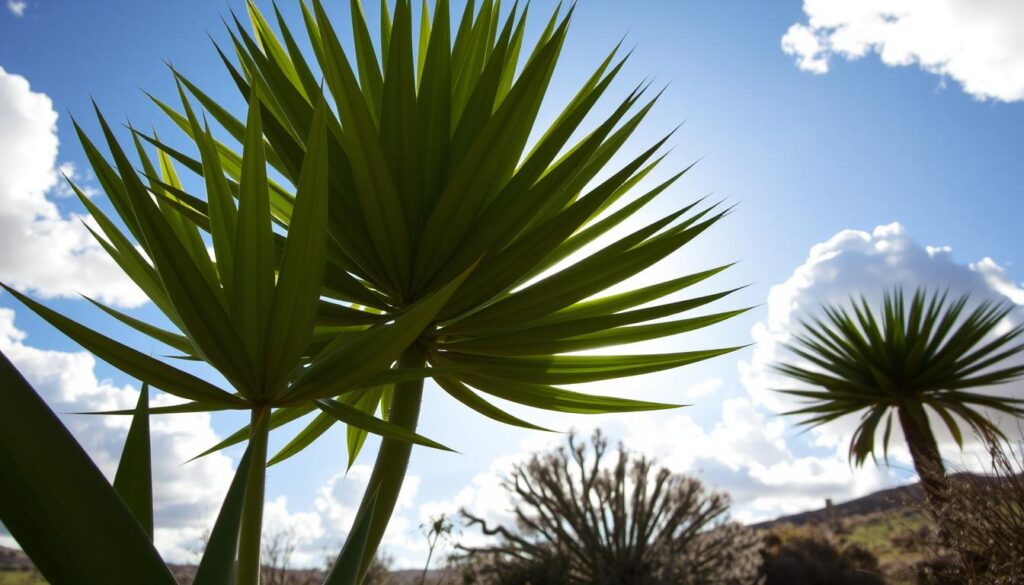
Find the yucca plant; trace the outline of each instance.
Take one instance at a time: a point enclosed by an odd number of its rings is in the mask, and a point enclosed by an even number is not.
[[[81,196],[101,227],[100,241],[179,331],[171,332],[103,306],[107,313],[188,357],[213,365],[235,389],[232,394],[84,328],[20,295],[32,309],[102,358],[153,386],[189,400],[180,406],[133,411],[137,415],[236,408],[252,410],[254,421],[206,453],[248,440],[251,459],[238,563],[239,583],[254,583],[258,575],[259,528],[267,433],[315,411],[316,415],[269,463],[277,463],[299,452],[337,422],[347,424],[350,463],[371,431],[383,437],[366,496],[331,578],[350,570],[362,576],[374,555],[398,498],[413,443],[443,447],[416,434],[425,376],[467,407],[504,423],[539,429],[492,404],[483,394],[546,410],[574,413],[620,412],[667,408],[673,405],[579,393],[559,386],[662,371],[726,353],[736,348],[639,355],[567,355],[575,352],[660,338],[716,324],[743,310],[679,318],[732,292],[658,302],[722,271],[725,265],[614,294],[600,294],[671,255],[728,213],[696,202],[615,239],[610,233],[671,186],[685,170],[636,196],[626,196],[663,161],[659,151],[668,136],[621,164],[611,163],[657,100],[642,101],[647,87],[637,87],[594,127],[574,141],[588,115],[624,65],[613,49],[551,124],[529,143],[573,14],[554,13],[533,48],[525,47],[526,10],[503,13],[497,2],[469,2],[453,34],[447,0],[437,0],[432,16],[424,1],[416,37],[410,1],[382,3],[378,53],[358,0],[350,2],[354,59],[347,54],[324,7],[317,1],[300,7],[313,58],[307,58],[275,5],[278,32],[250,1],[251,35],[236,18],[228,28],[235,62],[218,45],[217,51],[250,109],[244,122],[176,70],[180,106],[153,99],[195,146],[196,156],[167,145],[160,137],[132,130],[141,165],[135,168],[101,115],[100,119],[114,164],[79,130],[87,155],[128,234]],[[179,180],[175,164],[203,177],[205,195],[190,194]],[[218,139],[194,108],[194,100],[242,149]],[[157,165],[151,161],[146,145],[157,150]]]
[[[886,460],[895,417],[903,433],[919,477],[932,504],[941,504],[946,486],[945,467],[927,414],[931,410],[946,426],[959,446],[964,440],[960,425],[964,422],[980,436],[1002,435],[983,410],[1024,417],[1023,400],[974,392],[969,390],[1015,381],[1024,375],[1024,365],[1007,364],[1007,360],[1024,352],[1024,323],[1002,331],[1001,327],[1015,306],[987,300],[968,310],[968,294],[949,302],[947,293],[916,291],[908,302],[900,288],[885,294],[881,310],[873,309],[865,298],[851,299],[849,308],[826,304],[822,309],[824,316],[802,323],[803,331],[796,333],[787,348],[805,362],[775,365],[778,372],[820,389],[782,391],[810,402],[807,406],[786,413],[805,416],[804,425],[818,426],[848,415],[861,414],[860,422],[852,438],[849,451],[851,461],[860,466],[870,457],[875,458],[877,433],[882,427],[882,447]]]
[[[96,303],[113,316],[194,359],[202,359],[216,369],[234,387],[232,393],[80,325],[12,289],[6,289],[42,317],[112,365],[188,402],[173,406],[141,409],[142,415],[236,409],[251,410],[252,423],[247,433],[255,465],[249,466],[238,547],[239,583],[254,582],[258,574],[267,442],[272,410],[295,404],[384,435],[439,446],[396,425],[376,419],[352,405],[352,401],[391,379],[410,373],[386,368],[406,345],[416,337],[458,282],[409,310],[389,325],[315,345],[315,322],[325,263],[327,184],[326,103],[321,99],[307,139],[308,148],[294,196],[291,219],[295,228],[285,237],[276,237],[271,224],[258,101],[250,107],[236,206],[226,177],[207,171],[209,204],[223,214],[211,221],[210,232],[219,254],[216,265],[211,259],[195,224],[152,197],[163,187],[143,184],[101,115],[100,120],[117,167],[108,166],[88,138],[82,139],[114,206],[150,261],[145,258],[96,206],[81,196],[107,237],[100,241],[181,333],[167,331]],[[168,188],[178,183],[166,157],[160,156]],[[145,497],[132,510],[151,517],[151,502]],[[140,147],[143,169],[152,170],[152,164]],[[331,398],[346,393],[342,401]]]

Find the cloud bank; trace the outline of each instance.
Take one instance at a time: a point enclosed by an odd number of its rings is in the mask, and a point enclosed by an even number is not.
[[[146,301],[145,296],[107,255],[84,226],[82,221],[93,221],[88,216],[62,213],[54,202],[47,198],[47,193],[68,194],[58,171],[57,115],[50,98],[45,94],[33,91],[25,78],[8,72],[0,66],[0,250],[0,281],[44,297],[74,297],[81,293],[103,301],[127,307],[139,306]],[[59,168],[73,175],[77,174],[73,163],[63,163]]]
[[[978,99],[1011,102],[1024,99],[1024,36],[1020,32],[1024,17],[1024,3],[1017,0],[805,0],[803,6],[808,22],[793,24],[781,39],[782,50],[796,58],[799,68],[817,74],[828,73],[833,56],[855,61],[873,52],[888,66],[918,66],[925,71],[953,79],[961,85],[964,91]]]

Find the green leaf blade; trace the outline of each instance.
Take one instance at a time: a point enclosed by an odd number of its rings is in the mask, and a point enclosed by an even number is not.
[[[156,551],[142,526],[81,447],[5,356],[0,355],[0,467],[0,519],[50,584],[73,585],[84,583],[102,583],[112,585],[177,585],[175,580]]]
[[[114,479],[113,486],[151,540],[153,536],[153,494],[149,416],[146,412],[149,402],[148,396],[149,390],[148,385],[143,383],[136,407],[137,411],[132,420]]]

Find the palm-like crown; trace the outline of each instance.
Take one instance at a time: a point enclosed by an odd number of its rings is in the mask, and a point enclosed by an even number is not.
[[[251,409],[253,422],[213,449],[249,440],[254,460],[246,500],[261,501],[268,432],[313,412],[315,416],[270,462],[291,457],[338,422],[347,424],[350,463],[371,431],[385,437],[360,517],[373,517],[362,565],[364,569],[388,521],[414,443],[442,447],[416,433],[424,377],[433,377],[446,392],[469,408],[505,423],[537,428],[500,408],[489,397],[563,413],[601,413],[666,408],[672,405],[580,393],[560,386],[656,372],[724,354],[735,348],[638,355],[577,355],[582,351],[666,337],[712,325],[742,311],[680,318],[725,296],[727,292],[665,302],[665,298],[723,271],[725,265],[615,294],[601,294],[673,254],[729,212],[694,202],[622,236],[613,232],[671,186],[685,169],[636,196],[631,193],[660,164],[665,137],[621,163],[613,162],[658,98],[642,102],[647,86],[638,86],[586,133],[583,124],[624,65],[613,50],[546,129],[534,130],[567,33],[572,10],[562,18],[556,11],[532,48],[525,41],[526,11],[514,7],[504,18],[499,1],[469,2],[453,35],[447,0],[437,0],[432,19],[425,3],[416,36],[410,0],[398,0],[393,17],[383,1],[378,54],[358,0],[350,1],[354,58],[350,58],[320,0],[301,4],[305,31],[314,59],[308,59],[275,6],[278,32],[250,0],[251,35],[236,18],[228,28],[236,62],[216,48],[249,109],[244,122],[176,70],[180,106],[152,99],[192,142],[183,152],[155,135],[132,130],[140,165],[135,165],[101,115],[100,124],[114,163],[76,126],[91,164],[126,231],[79,191],[79,196],[98,223],[97,238],[165,316],[170,325],[158,326],[102,306],[112,316],[191,359],[205,361],[224,376],[230,391],[73,322],[21,295],[30,307],[105,361],[188,402],[140,413]],[[242,531],[246,572],[257,571],[259,510],[254,509]],[[198,176],[204,195],[179,178],[176,166]],[[222,128],[212,131],[194,101]],[[338,566],[351,565],[345,551]]]
[[[1024,401],[974,392],[970,389],[1012,382],[1024,375],[1024,365],[1009,365],[1006,361],[1024,351],[1024,343],[1019,343],[1024,324],[1001,331],[1015,306],[987,300],[968,310],[969,298],[966,294],[950,302],[946,293],[916,291],[908,303],[900,288],[885,294],[881,311],[874,311],[865,298],[851,299],[849,309],[830,304],[823,307],[824,318],[815,318],[802,323],[802,331],[794,335],[787,348],[807,364],[777,364],[776,371],[821,389],[815,390],[782,390],[811,403],[786,414],[810,416],[801,423],[814,427],[857,412],[862,417],[850,444],[850,458],[859,465],[875,454],[877,430],[884,423],[882,446],[887,455],[894,413],[901,407],[910,407],[910,413],[936,412],[959,445],[962,441],[961,420],[978,433],[1000,432],[981,410],[989,409],[1017,416],[1024,415]]]

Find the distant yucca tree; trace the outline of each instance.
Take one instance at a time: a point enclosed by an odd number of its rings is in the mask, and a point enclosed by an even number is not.
[[[850,458],[859,466],[875,454],[877,433],[884,420],[883,451],[887,455],[895,415],[930,502],[941,503],[946,486],[945,468],[927,414],[929,410],[938,415],[959,445],[963,443],[959,420],[964,421],[980,436],[1003,435],[979,409],[989,409],[1019,417],[1024,415],[1023,400],[976,393],[967,390],[1015,381],[1024,375],[1024,365],[1009,365],[1004,362],[1024,352],[1024,343],[1020,343],[1024,323],[1003,331],[998,330],[1015,306],[986,300],[968,311],[967,294],[949,303],[946,293],[915,292],[908,304],[900,288],[886,294],[880,311],[871,308],[866,299],[852,300],[850,309],[829,305],[823,307],[825,319],[816,318],[805,323],[788,348],[807,364],[776,364],[776,370],[794,379],[821,388],[814,390],[782,390],[788,394],[809,400],[810,404],[786,414],[810,416],[802,424],[816,427],[850,414],[862,415],[850,446]]]
[[[158,388],[189,400],[186,404],[138,413],[250,409],[253,422],[207,452],[249,440],[254,463],[247,484],[238,562],[239,584],[257,581],[267,435],[271,430],[315,411],[316,417],[268,462],[274,464],[299,452],[338,421],[348,425],[348,458],[356,457],[369,431],[384,437],[356,525],[336,564],[336,572],[355,566],[365,574],[396,504],[413,443],[442,447],[416,433],[424,378],[432,376],[448,394],[475,411],[505,423],[538,429],[486,400],[483,394],[542,409],[573,413],[604,413],[666,408],[672,405],[584,394],[558,387],[659,371],[727,353],[735,348],[643,355],[561,355],[675,335],[723,321],[742,310],[679,319],[732,291],[650,305],[722,271],[725,265],[612,295],[598,295],[669,256],[727,214],[694,202],[596,249],[593,245],[665,191],[685,170],[634,197],[626,196],[662,162],[661,140],[618,166],[611,163],[657,99],[640,103],[647,87],[637,87],[579,140],[571,140],[624,64],[612,51],[548,127],[535,134],[535,123],[567,34],[570,16],[553,15],[533,47],[525,46],[526,10],[503,14],[498,2],[468,3],[453,35],[447,0],[437,0],[432,18],[425,1],[416,37],[410,0],[381,4],[380,53],[374,46],[360,2],[350,1],[354,56],[347,54],[323,5],[300,3],[313,59],[305,56],[276,6],[277,33],[253,2],[247,4],[253,34],[236,19],[229,31],[235,61],[216,48],[249,109],[244,122],[176,70],[180,107],[152,98],[195,145],[195,155],[170,146],[159,137],[132,130],[141,164],[136,168],[102,117],[100,121],[114,164],[78,129],[94,172],[129,233],[124,233],[87,198],[80,197],[100,225],[98,239],[178,331],[169,331],[102,306],[106,312],[188,357],[216,367],[235,391],[228,392],[65,319],[22,295],[28,306],[103,359]],[[177,165],[203,178],[206,194],[189,193],[178,178]],[[192,100],[243,148],[216,139]],[[146,146],[157,148],[156,164]]]

